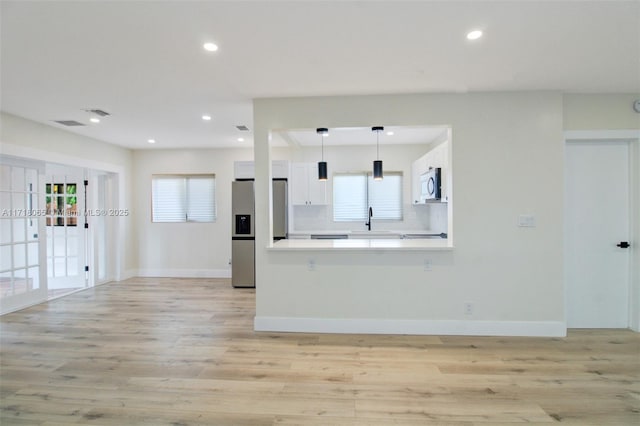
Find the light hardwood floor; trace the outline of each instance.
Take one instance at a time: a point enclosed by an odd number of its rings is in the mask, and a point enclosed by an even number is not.
[[[229,280],[203,279],[134,279],[108,284],[1,317],[0,424],[5,425],[233,425],[473,425],[508,424],[640,425],[640,335],[626,330],[571,330],[567,338],[462,337],[257,333],[252,330],[255,291],[231,288]]]

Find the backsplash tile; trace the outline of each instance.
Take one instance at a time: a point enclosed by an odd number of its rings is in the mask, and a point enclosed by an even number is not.
[[[447,232],[447,203],[433,203],[421,205],[404,205],[403,212],[404,217],[402,221],[375,220],[375,214],[372,221],[372,230],[422,231],[433,233]],[[338,231],[361,230],[366,229],[365,222],[333,222],[332,217],[332,205],[323,205],[321,206],[293,206],[293,216],[294,231],[298,232],[313,231]]]

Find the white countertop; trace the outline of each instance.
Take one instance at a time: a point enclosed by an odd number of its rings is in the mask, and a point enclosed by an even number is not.
[[[305,250],[318,251],[348,251],[361,250],[365,251],[376,250],[418,251],[425,250],[453,250],[447,239],[346,239],[326,240],[322,239],[318,240],[310,239],[283,239],[275,242],[266,248],[275,251],[301,251]]]
[[[440,232],[422,229],[416,230],[417,229],[399,230],[376,230],[376,229],[369,231],[365,229],[361,230],[307,230],[303,231],[295,230],[297,231],[288,232],[288,235],[340,235],[363,234],[396,234],[400,235],[405,234],[425,234],[438,233]]]

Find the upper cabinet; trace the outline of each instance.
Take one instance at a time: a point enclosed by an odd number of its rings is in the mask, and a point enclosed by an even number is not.
[[[293,163],[291,169],[291,177],[290,181],[292,205],[327,205],[326,188],[326,181],[319,181],[317,173],[317,163]]]
[[[255,170],[253,161],[234,161],[234,179],[255,179]]]
[[[447,141],[438,145],[418,159],[412,163],[412,189],[411,191],[413,204],[424,204],[421,201],[422,183],[420,177],[431,168],[441,168],[441,197],[440,202],[445,202],[449,201],[450,195],[450,178],[449,155],[450,143]]]
[[[286,160],[272,160],[272,179],[289,179],[289,169],[290,163]]]
[[[255,179],[255,166],[253,161],[234,161],[234,179]],[[285,160],[272,160],[272,178],[277,179],[287,179],[289,176],[289,161]]]
[[[421,157],[420,159],[416,160],[412,163],[411,176],[411,201],[414,205],[420,203],[421,195],[421,182],[420,177],[424,172],[421,166],[423,162]]]

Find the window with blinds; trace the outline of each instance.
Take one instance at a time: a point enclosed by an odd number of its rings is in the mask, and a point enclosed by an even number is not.
[[[334,221],[359,221],[368,219],[368,208],[372,208],[374,218],[380,220],[402,220],[402,172],[385,172],[383,181],[375,181],[370,173],[363,172],[361,173],[338,173],[333,176],[333,207]]]
[[[216,218],[215,187],[215,175],[152,175],[152,222],[215,222]]]

